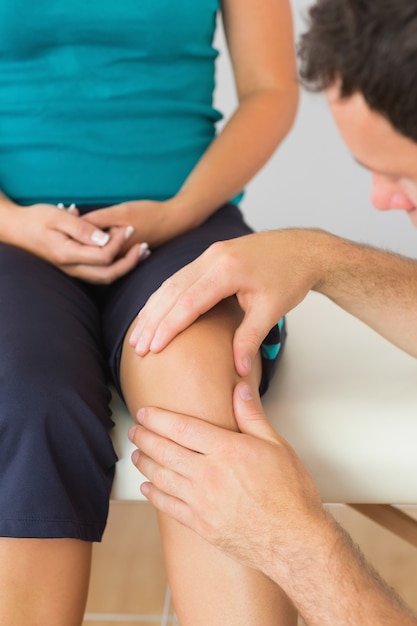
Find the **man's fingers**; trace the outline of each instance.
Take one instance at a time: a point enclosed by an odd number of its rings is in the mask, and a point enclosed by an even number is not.
[[[191,497],[192,486],[190,480],[179,473],[170,469],[164,464],[160,464],[146,454],[143,449],[136,451],[132,454],[132,460],[137,468],[150,482],[141,484],[141,491],[150,502],[159,510],[167,514],[181,523],[190,526],[193,517],[191,507],[187,504]],[[171,453],[162,450],[161,445],[158,446],[162,452],[162,458],[166,460],[172,458]],[[180,467],[184,452],[198,457],[198,455],[182,448],[180,456]],[[192,478],[196,477],[197,472],[193,471],[191,475]],[[162,439],[173,446],[173,443]],[[144,440],[139,438],[143,445]],[[136,430],[140,431],[139,426]]]
[[[192,512],[188,505],[180,499],[166,494],[158,489],[154,484],[145,482],[141,485],[140,489],[142,493],[155,508],[171,517],[186,526],[191,527]]]
[[[132,461],[139,471],[154,485],[161,491],[169,495],[177,497],[180,495],[185,499],[189,490],[189,480],[180,474],[170,469],[166,465],[162,465],[149,456],[141,450],[135,451],[132,455]]]
[[[201,315],[206,312],[221,300],[223,296],[215,293],[207,285],[207,278],[204,276],[195,282],[192,273],[186,273],[179,276],[175,275],[166,281],[161,287],[149,300],[139,315],[137,324],[130,338],[130,343],[138,354],[143,356],[150,350],[155,353],[159,352],[177,335],[189,326]]]
[[[210,276],[205,275],[179,295],[174,305],[171,309],[158,325],[149,347],[152,352],[159,352],[178,334],[188,327],[202,315],[211,309],[228,295],[225,291],[223,291],[220,284],[215,286]]]
[[[138,315],[136,324],[129,338],[130,345],[135,348],[136,353],[141,356],[145,356],[149,351],[151,342],[153,341],[155,334],[160,323],[170,311],[176,302],[178,289],[174,282],[174,277],[171,277],[163,283],[161,287],[155,292],[154,292]]]
[[[137,415],[138,422],[144,426],[147,430],[178,444],[191,451],[207,454],[213,451],[217,445],[219,428],[198,418],[152,407],[141,408]]]
[[[132,428],[129,432],[129,437],[134,444],[139,448],[141,452],[158,465],[168,469],[188,478],[190,478],[198,471],[196,466],[201,455],[171,440],[140,425]],[[144,472],[147,477],[153,481],[153,476]]]
[[[213,252],[210,247],[201,256],[166,280],[160,288],[153,294],[139,314],[136,326],[130,337],[130,343],[139,355],[144,356],[148,351],[159,352],[177,335],[190,325],[201,315],[207,312],[222,300],[235,293],[234,287],[230,284],[227,274],[222,271],[221,263],[212,262]]]

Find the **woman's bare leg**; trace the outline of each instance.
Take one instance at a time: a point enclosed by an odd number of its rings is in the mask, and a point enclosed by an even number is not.
[[[88,589],[91,559],[91,543],[70,539],[30,539],[0,538],[0,623],[9,626],[79,626],[82,622]]]
[[[126,342],[123,352],[121,370],[122,388],[132,415],[143,405],[152,405],[197,416],[230,429],[236,429],[232,408],[232,391],[238,379],[232,360],[232,337],[241,315],[240,310],[233,299],[220,304],[174,340],[162,353],[139,358]],[[262,574],[238,564],[193,533],[173,520],[161,515],[160,522],[168,575],[176,609],[182,626],[284,626],[296,624],[295,610],[280,589]],[[260,362],[254,366],[251,383],[256,387],[260,374]]]

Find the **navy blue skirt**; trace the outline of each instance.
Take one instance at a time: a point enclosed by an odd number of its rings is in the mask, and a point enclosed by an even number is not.
[[[221,208],[199,227],[152,251],[152,255],[126,276],[107,286],[91,285],[68,276],[52,265],[16,247],[0,243],[0,537],[73,538],[89,541],[99,541],[106,525],[110,492],[117,459],[109,434],[113,424],[109,407],[109,380],[119,389],[119,370],[123,339],[133,320],[148,298],[165,279],[197,257],[213,242],[246,235],[252,232],[236,206],[229,204]],[[263,376],[260,391],[266,390],[281,352],[285,331],[282,321],[269,334],[262,347]]]

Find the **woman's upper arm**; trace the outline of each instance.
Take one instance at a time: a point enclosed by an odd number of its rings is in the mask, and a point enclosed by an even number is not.
[[[285,91],[294,89],[294,95],[298,94],[297,74],[292,13],[289,0],[221,0],[224,29],[235,77],[239,100],[260,89],[273,88]]]

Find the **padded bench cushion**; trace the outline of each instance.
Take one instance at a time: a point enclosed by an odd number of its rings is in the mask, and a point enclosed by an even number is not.
[[[281,363],[270,389],[264,398],[264,406],[271,423],[294,447],[317,481],[324,502],[417,504],[417,360],[396,348],[365,325],[319,294],[311,293],[302,303],[287,315],[288,337]],[[116,450],[120,456],[112,496],[116,499],[142,499],[139,489],[141,478],[129,458],[134,448],[125,435],[132,422],[122,402],[114,395],[113,407],[116,426],[113,435]]]

